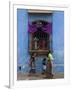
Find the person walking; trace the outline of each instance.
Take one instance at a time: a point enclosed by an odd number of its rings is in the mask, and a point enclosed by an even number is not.
[[[46,77],[49,78],[53,78],[52,69],[52,64],[54,59],[52,54],[51,51],[49,51],[47,57],[47,64]]]

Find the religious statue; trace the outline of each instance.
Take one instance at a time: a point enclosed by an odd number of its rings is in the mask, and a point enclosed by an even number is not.
[[[34,49],[38,49],[38,38],[36,36],[34,39]]]

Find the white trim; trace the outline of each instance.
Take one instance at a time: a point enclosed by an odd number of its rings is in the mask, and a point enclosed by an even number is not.
[[[13,11],[12,13],[13,9],[13,5],[11,5],[10,1],[9,3],[9,20],[10,18],[9,23],[9,49],[10,47],[9,54],[9,60],[10,58],[9,66],[10,70],[9,68],[9,87],[11,88],[14,84],[14,69],[13,64],[14,62],[13,63],[14,57],[14,39],[13,34],[14,36],[13,27],[13,22],[12,24],[13,20],[12,17],[13,19]]]
[[[31,9],[28,9],[28,13],[51,13],[49,14],[53,13],[53,11],[47,10],[40,10],[34,9],[36,10]]]

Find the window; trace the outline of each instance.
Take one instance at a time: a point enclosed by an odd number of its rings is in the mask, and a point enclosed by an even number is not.
[[[45,28],[44,28],[46,25],[48,25],[48,22],[45,21],[42,21],[42,20],[37,20],[37,21],[32,22],[32,32],[29,32],[29,35],[30,37],[29,37],[30,39],[29,39],[29,50],[30,52],[37,52],[42,54],[47,53],[51,48],[50,48],[50,45],[51,45],[51,39],[50,39],[51,33],[48,33],[46,30],[44,30]],[[48,26],[47,29],[48,29]],[[30,28],[31,29],[31,28]],[[30,31],[31,31],[31,30]]]

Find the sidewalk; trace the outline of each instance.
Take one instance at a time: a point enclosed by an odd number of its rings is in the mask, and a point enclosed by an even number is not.
[[[19,72],[17,74],[17,79],[20,80],[35,80],[44,79],[45,75],[39,74],[35,73],[37,74],[32,74],[28,75],[30,74],[26,74]],[[56,73],[55,75],[54,73],[53,79],[57,79],[64,78],[64,73]],[[48,79],[48,78],[47,77],[47,79]]]

